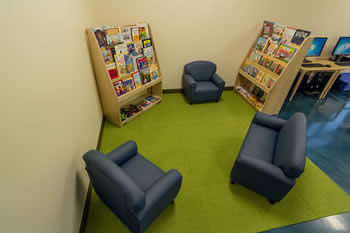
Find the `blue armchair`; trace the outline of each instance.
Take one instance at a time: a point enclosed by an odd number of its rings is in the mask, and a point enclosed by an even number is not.
[[[218,101],[221,96],[225,86],[225,82],[216,74],[216,65],[208,61],[196,61],[185,65],[184,69],[183,82],[183,86],[185,95],[190,103],[190,104],[195,103],[214,101]]]
[[[83,157],[86,164],[86,168],[92,184],[96,192],[101,199],[121,220],[133,233],[140,233],[145,231],[155,218],[159,216],[162,211],[173,202],[180,189],[182,181],[182,176],[177,170],[171,170],[166,173],[138,153],[137,146],[134,141],[128,141],[108,154],[106,155],[94,150],[87,152]]]
[[[296,182],[296,178],[300,176],[304,171],[306,154],[306,119],[303,113],[296,113],[288,121],[272,116],[258,112],[255,116],[252,122],[235,163],[231,172],[231,183],[238,183],[249,188],[262,195],[268,198],[272,204],[281,200],[289,192]]]

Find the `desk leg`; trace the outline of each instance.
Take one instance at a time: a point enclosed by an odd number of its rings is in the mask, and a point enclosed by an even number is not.
[[[306,71],[303,70],[300,75],[294,88],[289,99],[289,102],[291,102],[297,90],[300,85],[301,81],[302,81],[304,76],[305,76],[306,72]]]
[[[323,90],[320,96],[319,95],[319,99],[324,99],[324,98],[328,93],[336,80],[340,72],[341,71],[335,71],[330,78]]]

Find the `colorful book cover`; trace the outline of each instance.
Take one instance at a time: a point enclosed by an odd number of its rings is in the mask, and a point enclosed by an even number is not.
[[[293,38],[296,31],[296,28],[292,27],[287,27],[286,26],[285,31],[282,35],[281,42],[279,43],[283,44],[287,44],[291,43],[292,38]]]
[[[127,51],[129,55],[133,55],[134,56],[135,55],[136,57],[135,47],[134,43],[129,43],[131,44],[127,44]]]
[[[135,71],[135,68],[133,63],[132,58],[131,56],[125,54],[124,57],[126,67],[127,71],[127,73],[131,73]]]
[[[152,39],[150,38],[148,39],[146,39],[142,40],[143,46],[145,48],[152,46]]]
[[[266,84],[270,78],[271,77],[267,74],[265,74],[260,81],[263,85],[267,85]]]
[[[121,32],[119,27],[110,26],[106,26],[105,28],[104,26],[104,32],[105,32],[108,45],[117,44],[122,42],[122,38]]]
[[[121,76],[125,74],[127,74],[127,70],[125,61],[124,56],[124,54],[118,54],[120,55],[115,55],[115,59],[117,66],[119,76]]]
[[[279,43],[276,41],[271,40],[269,46],[265,49],[266,53],[267,54],[271,56],[275,56],[275,54],[276,54],[279,47]]]
[[[150,72],[151,80],[156,80],[159,76],[158,67],[155,63],[154,65],[151,65],[150,68]]]
[[[135,41],[139,40],[139,28],[137,27],[133,27],[132,29],[131,27],[132,37],[133,41]]]
[[[107,48],[106,50],[106,48],[102,48],[101,51],[101,53],[104,59],[105,64],[108,65],[113,64],[114,62],[114,61],[111,50]]]
[[[145,68],[141,70],[140,71],[141,79],[143,84],[144,84],[148,83],[152,81],[151,78],[149,70],[149,68]]]
[[[127,27],[122,27],[124,28],[121,28],[122,35],[123,37],[123,41],[126,42],[132,42],[132,39],[131,28]]]
[[[135,56],[144,54],[143,53],[143,48],[142,41],[138,41],[134,43],[134,46],[136,55],[133,56]]]
[[[250,63],[248,59],[247,58],[242,66],[242,70],[245,72],[249,71],[248,70],[248,67]]]
[[[122,54],[128,53],[127,52],[127,48],[125,44],[118,44],[120,45],[116,45],[115,48],[114,46],[115,52],[117,55]]]
[[[280,66],[275,70],[275,74],[276,72],[279,76],[281,74],[284,69],[284,67],[282,66]]]
[[[118,72],[116,68],[112,68],[108,69],[108,72],[110,76],[110,79],[113,80],[117,78],[118,78]]]
[[[258,63],[259,64],[263,66],[265,64],[266,60],[266,58],[262,56],[262,57]]]
[[[276,55],[277,58],[287,63],[290,61],[296,50],[295,48],[290,46],[284,45],[280,45],[280,46]]]
[[[255,49],[261,52],[262,52],[265,47],[267,40],[267,38],[261,37],[260,36],[256,44]]]
[[[253,75],[251,74],[255,71],[254,70],[255,67],[251,65],[248,65],[247,73],[250,75]]]
[[[157,97],[152,96],[148,96],[144,99],[147,101],[153,103],[159,100],[159,98]]]
[[[139,27],[139,39],[142,40],[146,39],[146,28],[142,26],[143,27]]]
[[[272,64],[272,60],[268,59],[266,59],[264,65],[265,68],[269,69],[270,65]]]
[[[297,29],[291,41],[291,43],[293,43],[297,45],[301,45],[303,42],[311,33],[310,31],[300,30],[302,29]]]
[[[142,86],[142,82],[140,73],[138,71],[133,73],[132,72],[132,76],[135,88],[137,88],[141,86]]]
[[[267,82],[267,84],[265,86],[270,89],[271,88],[272,88],[275,82],[276,81],[272,78],[270,78]]]
[[[117,95],[118,96],[120,96],[126,93],[126,91],[123,85],[122,81],[117,81],[119,82],[114,83],[114,88]]]
[[[275,72],[279,65],[278,63],[273,63],[270,67],[270,71]]]
[[[137,66],[139,70],[141,70],[148,67],[148,64],[146,59],[143,55],[142,57],[136,59],[137,63]]]
[[[129,92],[135,89],[134,82],[133,84],[133,80],[134,79],[131,78],[123,80],[123,85],[125,88],[127,93],[128,92]]]
[[[269,21],[264,21],[263,26],[261,33],[261,37],[267,38],[272,36],[274,23]]]
[[[100,48],[108,45],[105,33],[102,27],[95,27],[97,28],[93,28],[92,31],[93,31],[98,42]]]
[[[135,69],[138,69],[137,59],[143,57],[143,55],[139,55],[135,56],[132,56],[132,58]]]
[[[259,71],[256,77],[257,81],[259,81],[259,83],[262,79],[265,73],[263,71]]]
[[[271,35],[272,40],[279,42],[281,40],[282,34],[283,34],[285,30],[285,27],[286,26],[275,23],[273,27],[273,31],[272,36]]]
[[[154,64],[155,62],[153,48],[152,46],[150,47],[144,48],[143,50],[143,54],[146,58],[148,64]]]

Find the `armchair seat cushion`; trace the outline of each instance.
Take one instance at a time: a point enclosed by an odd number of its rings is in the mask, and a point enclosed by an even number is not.
[[[202,82],[197,82],[195,90],[194,89],[195,96],[199,98],[200,99],[201,97],[205,97],[205,99],[215,100],[217,98],[217,94],[219,90],[219,89],[213,82],[209,81],[200,81]]]
[[[142,156],[143,155],[138,154],[132,158],[126,163],[121,166],[121,167],[125,172],[135,183],[141,190],[145,192],[152,184],[162,176],[166,173]]]
[[[272,163],[274,155],[275,148],[276,142],[278,138],[278,131],[253,123],[250,127],[244,142],[241,148],[241,153],[245,154],[252,158],[265,161],[265,162]]]

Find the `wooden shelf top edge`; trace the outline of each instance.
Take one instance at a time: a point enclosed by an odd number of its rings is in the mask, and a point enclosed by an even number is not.
[[[159,78],[148,83],[143,85],[140,87],[136,88],[133,90],[123,95],[117,97],[118,101],[123,102],[121,101],[125,101],[130,97],[142,91],[159,83],[163,80],[162,79],[160,76]]]
[[[240,92],[236,87],[234,87],[234,91],[237,93],[249,104],[256,110],[258,111],[262,111],[262,108],[258,108],[254,103],[241,93]]]
[[[244,77],[250,81],[255,85],[262,89],[267,95],[271,90],[272,89],[269,89],[264,86],[255,79],[248,74],[242,70],[240,70],[239,73]]]
[[[150,109],[160,102],[161,102],[162,98],[158,96],[154,96],[154,97],[158,97],[159,99],[156,101],[152,103],[143,109],[132,116],[123,121],[121,121],[122,125],[128,124],[127,123],[135,118],[146,111]]]

